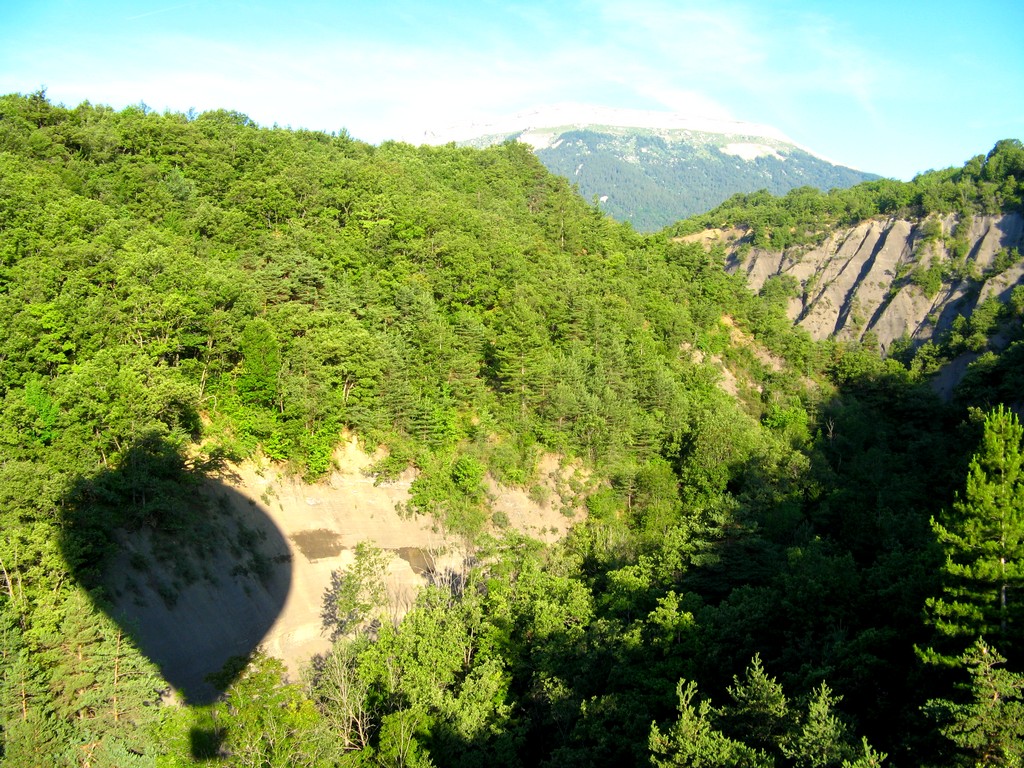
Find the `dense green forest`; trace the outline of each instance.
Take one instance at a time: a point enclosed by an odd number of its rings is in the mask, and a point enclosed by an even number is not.
[[[0,761],[6,766],[654,765],[727,766],[1020,765],[1024,735],[1024,518],[1018,346],[978,367],[952,403],[937,401],[918,370],[851,344],[815,343],[787,323],[782,296],[753,296],[717,252],[634,231],[603,216],[519,144],[481,150],[362,144],[347,136],[259,127],[239,113],[159,114],[140,107],[56,106],[41,93],[0,97]],[[369,546],[337,589],[333,650],[290,681],[280,662],[257,652],[222,671],[219,700],[204,706],[170,703],[158,671],[110,615],[102,576],[115,554],[118,530],[145,530],[174,549],[195,546],[206,530],[194,484],[225,461],[262,455],[313,481],[327,473],[344,429],[389,453],[374,469],[381,479],[415,466],[410,507],[473,545],[478,565],[464,579],[425,589],[400,624],[381,619],[375,599],[379,559]],[[1020,206],[1024,150],[1012,140],[964,167],[911,182],[872,182],[845,193],[741,197],[685,228],[740,220],[742,209],[797,218],[800,200],[823,201],[813,222],[886,213],[894,206]],[[505,531],[489,512],[483,477],[529,489],[546,450],[583,461],[593,475],[586,520],[550,547]],[[726,392],[715,359],[727,366],[741,386]]]

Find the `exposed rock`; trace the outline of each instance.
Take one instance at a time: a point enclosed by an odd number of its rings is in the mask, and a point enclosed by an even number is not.
[[[972,218],[966,235],[967,250],[964,262],[954,271],[967,277],[945,276],[937,293],[930,297],[910,278],[915,270],[925,270],[931,263],[953,267],[953,234],[963,222],[954,214],[940,219],[941,237],[926,238],[920,221],[871,219],[833,233],[816,247],[793,247],[783,252],[752,248],[748,239],[712,238],[726,248],[729,269],[743,272],[755,292],[773,275],[790,275],[798,281],[802,295],[789,301],[789,316],[815,338],[862,339],[871,333],[884,351],[903,335],[918,343],[928,340],[938,331],[948,329],[957,315],[968,315],[978,303],[992,296],[1007,301],[1012,290],[1024,280],[1024,262],[1020,259],[997,275],[993,270],[999,253],[1024,246],[1024,216],[1015,213]]]

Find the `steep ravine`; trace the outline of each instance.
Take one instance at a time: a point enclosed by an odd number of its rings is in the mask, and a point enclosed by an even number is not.
[[[1018,260],[1000,273],[993,270],[998,254],[1011,249],[1024,250],[1024,215],[1013,213],[996,216],[978,216],[964,223],[954,214],[938,219],[942,234],[926,238],[926,222],[900,219],[871,219],[831,233],[818,247],[794,247],[782,252],[751,247],[746,236],[718,240],[726,247],[728,269],[744,273],[752,290],[759,290],[772,275],[791,275],[799,284],[799,296],[790,299],[788,314],[814,338],[861,339],[872,333],[884,351],[903,335],[922,342],[950,326],[957,315],[969,314],[977,304],[994,295],[1005,301],[1013,288],[1024,280],[1024,260]],[[952,265],[955,258],[950,249],[962,223],[967,225],[965,262],[958,272],[972,276],[961,280],[947,275],[936,293],[930,296],[911,279],[915,270],[924,270],[931,264]],[[692,238],[709,243],[705,232]]]

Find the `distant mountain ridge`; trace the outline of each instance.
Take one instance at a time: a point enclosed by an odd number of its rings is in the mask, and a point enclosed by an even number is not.
[[[539,148],[532,140],[535,130],[540,135],[557,127],[609,126],[623,128],[644,127],[653,130],[685,130],[715,134],[766,137],[796,145],[777,128],[768,125],[716,118],[687,115],[675,112],[613,108],[584,104],[563,103],[535,108],[485,122],[472,122],[449,126],[441,130],[424,133],[425,142],[439,144],[451,142],[473,144],[482,138],[504,136],[515,133],[524,133],[523,142]]]
[[[471,124],[424,136],[430,144],[448,141],[481,148],[511,140],[529,144],[546,168],[574,183],[583,197],[596,200],[604,211],[617,219],[631,222],[638,231],[653,231],[690,216],[706,212],[737,192],[751,192],[763,189],[778,195],[805,185],[821,189],[842,188],[880,177],[832,163],[801,147],[772,126],[717,119],[688,117],[680,114],[566,105],[526,112],[488,124]]]

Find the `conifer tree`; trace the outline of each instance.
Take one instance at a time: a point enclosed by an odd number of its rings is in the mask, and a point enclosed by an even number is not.
[[[966,642],[949,654],[945,648],[930,648],[922,653],[927,660],[949,665],[955,662],[967,642],[976,637],[998,638],[1001,645],[1012,649],[1020,630],[1021,588],[1024,583],[1024,454],[1021,449],[1024,430],[1014,413],[1001,406],[986,416],[981,446],[971,461],[964,494],[954,503],[952,512],[939,521],[933,519],[932,526],[946,553],[944,594],[927,602],[928,618],[941,636]]]
[[[822,768],[841,765],[852,751],[846,727],[834,711],[834,706],[841,698],[832,695],[830,688],[823,682],[814,692],[808,702],[806,715],[800,725],[781,743],[781,752],[798,768]]]
[[[681,680],[677,687],[679,716],[666,732],[661,732],[656,723],[652,725],[649,740],[652,764],[661,768],[689,766],[693,768],[710,768],[771,766],[772,762],[770,757],[726,736],[714,726],[714,710],[708,701],[694,703],[697,691],[696,683]]]
[[[958,747],[969,766],[1020,766],[1024,757],[1024,676],[999,667],[1007,661],[998,651],[979,639],[958,661],[970,672],[970,684],[963,686],[970,698],[962,702],[941,699],[929,701],[923,709],[942,723],[941,733]]]
[[[11,768],[43,765],[60,747],[61,739],[67,737],[67,728],[52,716],[43,678],[43,671],[25,638],[14,611],[4,599],[0,597],[0,763]]]
[[[760,749],[769,750],[780,743],[788,729],[792,727],[794,719],[790,711],[789,704],[780,684],[773,678],[769,678],[763,667],[759,655],[755,655],[747,669],[742,680],[737,676],[733,677],[734,684],[727,689],[734,703],[726,712],[726,719],[733,731],[742,736],[745,742]]]

